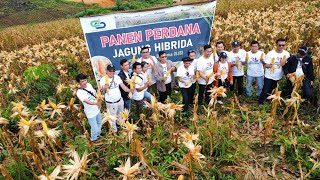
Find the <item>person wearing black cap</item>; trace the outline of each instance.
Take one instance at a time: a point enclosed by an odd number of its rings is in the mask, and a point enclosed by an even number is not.
[[[304,75],[304,78],[302,82],[303,84],[302,88],[303,92],[303,98],[309,99],[310,100],[312,96],[312,87],[314,79],[314,72],[312,59],[308,54],[308,48],[304,46],[303,46],[298,49],[298,50],[297,54],[290,57],[284,67],[284,73],[287,78],[289,78],[289,74],[293,73],[295,72],[297,76],[301,76]],[[288,95],[291,94],[292,90],[293,90],[293,86],[290,80],[287,80],[288,83],[290,88],[289,89]]]
[[[219,56],[219,62],[214,65],[213,71],[215,74],[219,74],[216,78],[217,80],[214,85],[216,87],[218,87],[222,86],[226,87],[227,82],[228,83],[231,85],[233,85],[233,79],[232,72],[231,63],[227,61],[228,56],[226,52],[221,52]],[[219,104],[223,104],[222,99],[222,97],[218,97],[217,102]]]
[[[244,89],[243,84],[244,70],[244,66],[246,63],[245,59],[246,53],[246,51],[242,49],[240,49],[240,43],[240,42],[236,41],[232,42],[232,51],[229,52],[229,57],[228,61],[231,62],[232,72],[234,84],[229,87],[232,92],[234,89],[234,85],[236,82],[237,84],[238,90],[237,92],[239,96],[242,96],[243,94]]]
[[[195,79],[195,74],[194,67],[191,65],[192,59],[188,57],[184,57],[183,59],[182,57],[183,65],[184,66],[180,66],[177,70],[178,83],[180,88],[181,94],[182,94],[184,107],[183,108],[183,112],[185,112],[188,110],[190,103],[191,105],[193,100],[192,89],[193,80]]]
[[[120,120],[121,120],[120,114],[124,109],[124,102],[121,96],[120,87],[126,92],[130,92],[133,93],[133,89],[131,90],[123,84],[123,82],[119,76],[115,74],[115,67],[111,64],[107,66],[107,75],[102,77],[100,80],[100,87],[102,91],[106,92],[105,95],[105,99],[107,108],[110,112],[111,115],[117,116],[117,123],[120,124]],[[117,128],[116,123],[115,121],[111,121],[111,126],[114,132],[117,132]]]

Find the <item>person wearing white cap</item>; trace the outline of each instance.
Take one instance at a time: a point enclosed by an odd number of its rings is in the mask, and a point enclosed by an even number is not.
[[[301,76],[304,75],[304,78],[302,82],[303,98],[309,99],[310,100],[312,96],[312,87],[314,79],[315,79],[312,59],[308,54],[308,48],[304,46],[303,46],[298,49],[298,50],[297,54],[290,57],[284,67],[284,74],[288,79],[290,74],[295,72],[297,76]],[[293,86],[290,80],[286,80],[289,85],[289,90],[288,94],[292,94],[291,93],[293,89]]]
[[[102,77],[100,80],[100,86],[102,91],[106,92],[105,95],[105,100],[107,108],[110,112],[111,115],[117,116],[117,122],[119,125],[121,119],[120,114],[124,109],[124,102],[122,96],[121,98],[120,86],[125,92],[129,92],[133,93],[133,90],[131,90],[126,86],[124,85],[122,80],[121,79],[118,75],[115,75],[115,67],[112,65],[108,65],[107,68],[107,75]],[[116,122],[112,121],[111,123],[111,127],[115,133],[117,130]],[[108,80],[105,79],[108,78]]]

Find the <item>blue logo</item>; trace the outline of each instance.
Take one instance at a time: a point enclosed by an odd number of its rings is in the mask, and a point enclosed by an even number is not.
[[[100,19],[96,20],[91,21],[90,25],[95,28],[97,29],[101,29],[106,27],[106,23],[101,21],[100,20]]]

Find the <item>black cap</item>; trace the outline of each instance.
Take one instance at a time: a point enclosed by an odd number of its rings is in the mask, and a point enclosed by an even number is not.
[[[298,50],[298,53],[302,55],[303,55],[307,54],[308,50],[309,49],[305,46],[301,46]]]
[[[220,54],[220,58],[227,58],[228,57],[226,52],[221,52]]]
[[[186,62],[190,62],[194,60],[189,57],[185,57],[181,59],[183,60],[181,61]]]
[[[115,71],[115,67],[111,64],[110,63],[107,67],[107,70],[110,71]]]
[[[240,46],[240,42],[236,41],[233,41],[232,43],[232,47],[236,47]]]

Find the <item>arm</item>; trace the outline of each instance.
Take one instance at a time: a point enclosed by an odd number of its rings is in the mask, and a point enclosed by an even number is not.
[[[147,83],[145,83],[143,87],[138,88],[134,88],[138,91],[136,92],[140,92],[149,87],[149,84]]]
[[[121,82],[120,86],[125,92],[129,92],[133,93],[133,89],[131,90],[126,86],[122,83]]]

